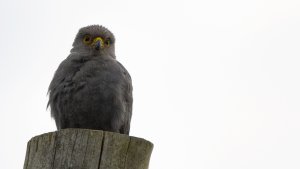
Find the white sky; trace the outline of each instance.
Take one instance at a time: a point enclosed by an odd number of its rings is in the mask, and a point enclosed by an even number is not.
[[[0,80],[0,107],[1,119],[0,160],[1,168],[18,169],[23,167],[27,141],[33,136],[56,130],[54,122],[50,117],[50,112],[46,111],[47,89],[54,73],[60,62],[68,56],[74,38],[79,28],[92,24],[101,24],[109,28],[116,36],[116,50],[117,58],[128,70],[132,76],[134,88],[134,104],[131,135],[151,140],[155,145],[150,164],[150,169],[286,169],[300,169],[300,105],[300,57],[300,0],[258,0],[244,1],[238,0],[184,1],[166,0],[162,2],[158,0],[144,1],[139,0],[123,1],[119,0],[99,1],[46,1],[36,0],[24,1],[9,0],[0,2]]]

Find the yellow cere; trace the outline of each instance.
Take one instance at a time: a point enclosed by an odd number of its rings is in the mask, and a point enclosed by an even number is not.
[[[98,41],[100,41],[100,47],[103,48],[104,46],[104,41],[101,37],[97,37],[95,38],[94,39],[92,45],[93,45]]]

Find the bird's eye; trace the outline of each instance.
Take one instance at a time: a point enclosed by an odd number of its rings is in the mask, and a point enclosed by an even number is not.
[[[105,44],[108,48],[111,44],[111,40],[109,38],[105,40]]]
[[[90,35],[85,35],[83,39],[83,41],[85,44],[89,44],[91,42],[91,38]]]

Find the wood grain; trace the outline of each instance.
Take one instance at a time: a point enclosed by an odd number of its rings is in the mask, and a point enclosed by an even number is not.
[[[150,157],[152,152],[153,147],[152,143],[144,139],[129,136],[121,134],[97,130],[77,129],[66,129],[58,131],[44,134],[32,138],[28,143],[24,165],[23,169],[148,169]]]

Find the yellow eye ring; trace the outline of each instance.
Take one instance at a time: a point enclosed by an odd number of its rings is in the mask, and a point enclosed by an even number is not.
[[[111,44],[111,40],[109,39],[108,39],[106,41],[105,39],[105,44],[108,48]]]
[[[92,39],[90,35],[85,35],[83,39],[83,42],[86,44],[90,44],[92,41]]]

